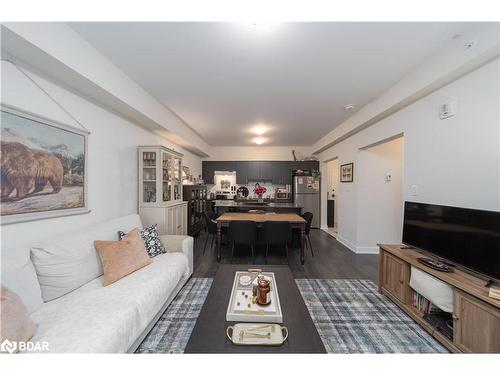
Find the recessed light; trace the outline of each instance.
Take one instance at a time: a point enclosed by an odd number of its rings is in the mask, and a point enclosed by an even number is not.
[[[261,137],[258,137],[254,139],[254,143],[258,144],[256,145],[260,145],[263,144],[265,141],[265,139]]]
[[[355,108],[355,104],[348,104],[344,106],[344,110],[347,111],[351,110]]]

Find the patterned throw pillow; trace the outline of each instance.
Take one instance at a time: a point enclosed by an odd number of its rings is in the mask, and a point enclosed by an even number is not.
[[[140,232],[142,237],[144,241],[145,247],[147,252],[150,257],[154,257],[158,255],[163,254],[167,252],[164,247],[160,240],[159,235],[156,223],[144,229]],[[118,237],[120,241],[127,234],[122,231],[118,231]]]

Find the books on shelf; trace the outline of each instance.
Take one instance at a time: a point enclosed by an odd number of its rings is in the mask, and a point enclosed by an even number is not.
[[[437,306],[435,306],[427,299],[424,296],[413,290],[412,291],[412,306],[421,312],[425,314],[428,314],[435,311],[440,310]]]

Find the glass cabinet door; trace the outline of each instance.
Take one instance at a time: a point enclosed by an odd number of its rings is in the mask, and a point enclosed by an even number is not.
[[[157,195],[156,181],[157,153],[153,151],[144,151],[142,154],[142,188],[143,202],[148,203],[155,203]]]
[[[172,158],[169,154],[165,152],[161,152],[162,156],[162,202],[170,202],[172,199]]]
[[[172,172],[173,176],[172,180],[173,186],[173,199],[175,200],[179,200],[181,199],[182,185],[181,163],[181,159],[177,157],[173,157],[172,159],[173,165]]]

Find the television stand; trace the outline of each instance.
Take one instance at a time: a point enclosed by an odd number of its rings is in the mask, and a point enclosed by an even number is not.
[[[420,262],[422,254],[415,250],[409,249],[401,250],[399,245],[379,245],[380,250],[379,265],[379,291],[388,297],[404,311],[424,329],[444,346],[453,352],[466,353],[500,353],[500,301],[488,297],[489,289],[485,285],[484,280],[469,272],[456,268],[451,273],[438,271]],[[413,266],[435,277],[448,284],[453,288],[454,302],[452,315],[453,323],[452,337],[450,338],[449,331],[445,331],[444,326],[437,330],[435,322],[429,322],[430,316],[425,317],[423,313],[412,306],[412,290],[409,285],[411,268]]]

